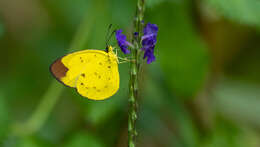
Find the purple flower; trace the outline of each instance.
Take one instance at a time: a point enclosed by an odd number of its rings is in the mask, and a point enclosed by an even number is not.
[[[143,57],[144,59],[147,58],[147,64],[149,64],[155,60],[154,52],[154,48],[157,41],[157,36],[158,28],[156,24],[153,24],[150,23],[146,24],[146,25],[143,30],[143,34],[144,34],[141,39],[142,39],[142,48],[140,49],[144,50],[145,54],[144,52],[144,57]]]
[[[132,45],[126,40],[126,37],[123,33],[122,35],[122,30],[120,29],[116,31],[116,38],[119,46],[124,54],[128,54],[131,52],[126,48],[129,48],[127,47]]]
[[[145,50],[144,57],[145,59],[147,56],[147,64],[149,64],[155,60],[154,51],[154,47],[150,49],[146,51]]]
[[[138,32],[134,32],[134,36],[136,37],[140,34]]]
[[[157,25],[155,24],[147,23],[143,30],[144,36],[143,37],[146,35],[153,35],[151,34],[157,35],[158,29]]]

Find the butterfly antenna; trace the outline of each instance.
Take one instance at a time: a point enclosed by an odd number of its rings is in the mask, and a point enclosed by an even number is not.
[[[111,32],[110,36],[108,38],[107,43],[108,43],[116,31],[116,30],[116,29],[112,31],[114,32]]]
[[[106,48],[108,45],[108,43],[110,31],[112,27],[112,24],[110,24],[107,31],[105,41],[106,39]]]
[[[111,33],[108,37],[106,43],[106,51],[108,51],[107,46],[108,48],[108,43],[109,43],[112,37],[116,31],[116,28],[115,31],[114,29],[112,33],[111,31]]]

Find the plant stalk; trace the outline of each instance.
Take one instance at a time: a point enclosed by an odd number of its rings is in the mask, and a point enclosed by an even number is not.
[[[131,50],[133,62],[130,62],[130,71],[129,90],[129,102],[128,131],[128,147],[135,147],[136,145],[136,138],[137,134],[136,127],[137,114],[137,110],[138,102],[137,104],[138,90],[138,76],[140,64],[140,57],[141,37],[143,25],[142,20],[143,22],[144,11],[145,1],[143,0],[138,0],[137,3],[136,11],[136,15],[134,19],[134,32],[138,32],[138,35],[134,35],[132,42],[134,46]]]

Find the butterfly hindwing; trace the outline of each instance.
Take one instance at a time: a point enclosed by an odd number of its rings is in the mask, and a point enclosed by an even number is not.
[[[67,86],[76,88],[79,94],[90,99],[99,100],[105,99],[115,94],[119,87],[119,78],[117,58],[114,53],[108,53],[104,51],[98,50],[83,50],[85,51],[80,51],[70,54],[69,54],[54,62],[51,67],[51,71],[56,78]],[[57,67],[62,67],[59,71]]]

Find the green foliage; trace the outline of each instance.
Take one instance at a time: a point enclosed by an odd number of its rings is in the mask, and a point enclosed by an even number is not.
[[[145,23],[149,22],[157,24],[159,28],[158,39],[155,49],[156,61],[150,65],[144,64],[144,68],[141,72],[137,127],[138,135],[138,147],[148,146],[157,147],[260,147],[260,140],[259,129],[260,123],[259,94],[260,37],[258,32],[248,26],[259,28],[259,0],[206,0],[202,1],[182,0],[148,0],[145,15]],[[0,59],[0,82],[0,146],[7,147],[64,147],[120,147],[126,146],[127,140],[128,86],[129,75],[128,64],[119,64],[120,80],[120,88],[117,94],[104,101],[90,101],[78,95],[74,89],[65,87],[53,79],[48,69],[50,64],[57,58],[69,52],[88,48],[105,49],[105,37],[108,25],[113,23],[113,29],[122,28],[131,39],[133,15],[134,17],[136,1],[130,0],[74,0],[55,0],[26,1],[25,5],[4,0],[0,13],[0,46],[1,50]],[[221,14],[224,18],[232,20],[232,22],[219,20],[213,21],[207,17],[213,13]],[[110,44],[117,47],[115,39],[111,39]],[[205,5],[211,7],[205,11],[201,10]],[[117,56],[124,57],[119,51]],[[2,9],[4,7],[11,9]]]
[[[148,8],[149,7],[153,7],[160,4],[161,3],[165,2],[166,1],[174,1],[172,0],[147,0],[147,4],[146,2]]]
[[[26,138],[21,138],[18,142],[17,140],[17,144],[14,146],[21,147],[43,147],[47,145],[43,143],[38,140],[35,139],[31,137],[24,137]]]
[[[0,39],[4,34],[4,30],[5,32],[4,27],[4,26],[1,22],[0,20]]]
[[[105,147],[105,145],[103,144],[101,140],[100,140],[96,137],[91,134],[87,133],[77,132],[79,133],[77,133],[70,138],[67,142],[64,147],[80,147],[84,146],[89,147]]]
[[[224,118],[217,118],[216,121],[216,126],[213,133],[209,135],[204,144],[203,147],[216,147],[220,146],[225,147],[232,147],[230,146],[243,147],[249,145],[243,140],[240,139],[244,137],[243,130],[236,127],[237,126],[228,121],[223,119]]]
[[[254,26],[260,28],[260,1],[256,0],[213,0],[206,0],[207,2],[215,8],[217,13],[221,14],[226,17],[235,21],[239,23],[245,24],[250,26]]]
[[[194,125],[192,121],[191,115],[186,111],[184,105],[179,97],[174,96],[171,92],[169,92],[167,87],[167,83],[161,82],[161,75],[162,71],[159,68],[159,64],[155,63],[153,67],[150,68],[152,74],[148,77],[146,81],[146,85],[149,85],[144,92],[144,99],[142,104],[141,102],[142,107],[141,110],[142,110],[140,115],[145,117],[140,118],[140,128],[146,128],[147,135],[150,134],[154,134],[156,138],[163,138],[161,132],[166,135],[164,142],[167,142],[168,144],[172,144],[176,146],[184,146],[197,147],[199,140],[198,135],[198,131]],[[172,122],[178,127],[179,133],[175,134],[166,129],[165,122],[160,120],[167,119]],[[177,139],[179,135],[182,138]],[[150,126],[145,127],[148,123]]]
[[[259,85],[251,84],[243,82],[236,81],[222,80],[224,81],[218,84],[216,90],[215,88],[214,94],[216,98],[214,99],[217,107],[220,112],[225,114],[228,118],[232,118],[238,122],[250,123],[254,123],[255,125],[260,126],[260,120],[259,115],[260,111],[260,107],[257,107],[260,105],[260,101],[259,97],[260,97]]]
[[[3,140],[7,135],[7,133],[10,121],[9,123],[9,115],[8,108],[6,102],[6,98],[3,92],[1,90],[0,93],[0,142],[4,141]]]
[[[207,49],[201,38],[198,35],[196,31],[192,22],[192,17],[190,12],[189,14],[189,4],[185,0],[180,3],[164,3],[155,8],[151,11],[148,11],[148,16],[150,16],[152,21],[159,25],[158,46],[156,46],[157,51],[156,52],[158,57],[157,61],[161,64],[165,74],[167,78],[168,85],[172,88],[177,95],[184,97],[190,97],[194,96],[197,92],[203,85],[205,81],[205,77],[208,71],[209,62],[209,58]],[[164,11],[156,11],[159,10],[164,9]]]

